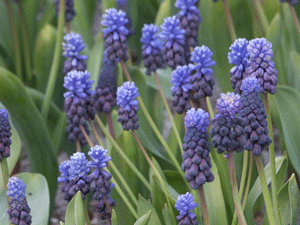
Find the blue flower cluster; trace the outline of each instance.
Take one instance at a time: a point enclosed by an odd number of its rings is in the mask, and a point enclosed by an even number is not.
[[[175,207],[179,212],[181,214],[175,218],[179,221],[179,224],[182,225],[187,224],[194,225],[198,224],[197,219],[196,221],[197,216],[193,213],[189,211],[191,211],[197,207],[197,205],[194,201],[194,199],[193,195],[188,192],[185,194],[179,195],[176,202]]]
[[[209,114],[200,108],[196,110],[197,109],[193,108],[189,110],[188,110],[185,117],[185,121],[184,123],[187,128],[195,128],[200,131],[202,132],[206,132],[206,130],[209,125]]]
[[[216,106],[221,116],[225,117],[230,120],[231,119],[235,118],[237,113],[240,111],[241,102],[240,99],[240,95],[238,94],[228,92],[227,94],[221,93],[221,97],[217,100],[217,104]]]
[[[10,155],[11,135],[12,135],[11,130],[10,122],[9,121],[8,114],[6,109],[0,109],[0,162],[1,162],[3,158],[8,158]]]
[[[244,95],[248,95],[254,92],[256,93],[260,93],[261,90],[260,85],[256,77],[252,76],[250,76],[248,77],[242,81],[241,91],[242,91]]]

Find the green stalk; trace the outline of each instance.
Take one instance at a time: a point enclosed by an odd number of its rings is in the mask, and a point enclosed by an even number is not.
[[[277,188],[276,170],[275,157],[274,141],[272,122],[271,115],[268,98],[268,94],[263,94],[263,100],[266,112],[267,112],[267,119],[268,125],[269,135],[273,140],[270,144],[269,147],[269,153],[271,169],[271,179],[272,183],[271,187],[272,193],[272,199],[275,213],[275,217],[278,224],[280,224],[280,217],[278,205]]]
[[[65,20],[65,0],[60,0],[59,12],[58,29],[56,41],[55,48],[52,65],[51,66],[50,75],[48,81],[45,95],[45,99],[42,106],[42,112],[41,110],[42,115],[45,120],[47,119],[49,109],[53,93],[55,86],[56,79],[58,72],[60,62],[60,58],[62,53],[62,45],[63,35]]]
[[[9,0],[4,0],[4,2],[7,8],[7,11],[10,23],[12,34],[13,41],[14,45],[15,61],[15,67],[17,76],[22,80],[22,68],[21,55],[19,39],[18,33],[16,30],[16,26],[13,13]]]
[[[296,28],[300,36],[300,26],[299,21],[297,17],[297,15],[294,8],[291,3],[292,2],[288,1],[289,6],[293,19],[296,26]]]
[[[6,194],[6,193],[8,190],[7,186],[9,178],[9,170],[6,158],[2,158],[1,162],[2,174],[4,183],[2,184],[4,184],[6,199],[7,209],[9,209],[10,208],[9,203],[9,198]],[[9,219],[9,224],[11,224],[10,220]]]
[[[150,184],[140,172],[127,156],[122,150],[115,140],[112,138],[109,132],[104,125],[98,115],[96,115],[95,118],[99,126],[102,130],[105,135],[109,140],[113,146],[117,151],[123,159],[127,164],[139,178],[150,192]]]
[[[223,2],[225,13],[226,18],[227,22],[228,29],[230,34],[231,41],[234,42],[236,39],[236,34],[233,23],[229,7],[227,0],[223,0]]]
[[[28,82],[30,83],[32,82],[32,78],[31,61],[31,57],[29,45],[28,33],[26,27],[22,9],[21,2],[19,2],[17,3],[18,7],[18,13],[20,21],[21,21],[23,38],[23,44],[25,61],[26,77]]]
[[[268,20],[265,15],[262,8],[261,4],[259,0],[253,0],[253,3],[254,9],[256,12],[261,23],[263,29],[266,34],[269,25],[268,22]]]
[[[265,175],[264,167],[262,159],[262,158],[261,154],[260,156],[255,156],[255,158],[259,175],[263,192],[263,196],[265,201],[266,209],[269,221],[270,224],[274,224],[275,225],[275,219],[273,211],[273,206],[271,200]]]
[[[247,199],[249,192],[251,180],[252,175],[253,163],[253,154],[251,151],[250,158],[249,172],[246,186],[245,194],[244,195],[242,207],[244,211],[245,210]]]
[[[170,109],[166,98],[163,92],[161,84],[159,78],[157,74],[157,72],[154,72],[155,79],[158,87],[159,92],[163,101],[163,103],[167,112],[171,123],[180,148],[181,149],[181,153],[183,153],[182,142],[178,129],[172,114]]]

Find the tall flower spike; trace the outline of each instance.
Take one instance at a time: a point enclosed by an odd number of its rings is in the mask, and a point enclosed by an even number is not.
[[[245,140],[244,130],[245,124],[245,120],[241,118],[235,117],[240,111],[241,103],[239,94],[232,93],[228,92],[227,94],[222,93],[220,98],[217,101],[217,108],[219,112],[212,120],[212,127],[210,131],[210,134],[212,138],[211,142],[213,147],[217,148],[218,153],[221,153],[225,151],[231,151],[242,152],[244,148]]]
[[[194,64],[189,64],[189,66],[194,74],[193,74],[191,78],[191,82],[193,86],[193,96],[192,96],[194,101],[199,101],[200,98],[204,98],[208,96],[212,96],[213,94],[213,87],[215,83],[212,76],[213,72],[212,66],[216,64],[214,60],[211,60],[211,57],[213,54],[209,48],[203,45],[200,47],[196,47],[192,53],[191,60]]]
[[[66,74],[71,71],[74,70],[81,71],[85,71],[87,67],[85,60],[89,58],[85,55],[80,55],[81,51],[85,48],[84,40],[82,38],[80,34],[76,34],[72,32],[70,32],[64,36],[64,40],[67,42],[62,43],[63,49],[63,56],[69,59],[64,62],[64,64],[63,73]]]
[[[112,109],[116,104],[116,92],[117,88],[116,73],[117,64],[112,62],[107,56],[106,51],[104,51],[103,54],[103,60],[102,70],[98,81],[98,85],[96,89],[95,100],[95,109],[100,112],[110,113]]]
[[[246,70],[247,75],[252,75],[256,77],[261,86],[261,92],[266,93],[268,92],[273,95],[276,91],[276,86],[278,81],[277,76],[278,72],[275,68],[275,64],[273,60],[273,56],[272,43],[267,41],[265,38],[257,38],[250,41],[247,47],[247,49],[250,54],[250,58],[248,62],[249,66]]]
[[[191,94],[192,86],[190,83],[191,76],[190,74],[191,72],[188,66],[179,66],[172,72],[171,77],[171,84],[172,82],[173,86],[171,89],[171,93],[173,97],[172,101],[172,105],[176,108],[176,112],[180,114],[181,114],[191,108],[190,102],[191,98]]]
[[[138,88],[136,87],[134,82],[126,81],[128,82],[124,82],[122,86],[118,87],[117,92],[117,104],[120,108],[118,111],[118,116],[119,114],[118,121],[121,123],[124,130],[136,130],[139,128],[138,119],[137,113],[139,109],[138,104],[138,100],[135,99],[140,95],[138,91]]]
[[[247,61],[250,54],[249,53],[247,49],[248,43],[248,41],[244,38],[238,38],[230,47],[231,52],[228,53],[228,59],[230,64],[234,64],[235,65],[230,71],[231,79],[231,83],[232,87],[235,91],[235,93],[240,94],[241,94],[241,90],[240,89],[242,82],[243,79],[247,76],[246,71],[245,71],[248,66],[248,62]]]
[[[180,11],[176,16],[180,21],[180,27],[185,30],[185,40],[189,47],[196,47],[198,43],[198,37],[197,39],[198,34],[198,30],[201,22],[201,17],[198,9],[196,5],[197,4],[197,0],[177,0],[175,4],[176,9],[177,8],[181,10]]]
[[[94,160],[89,162],[89,166],[95,170],[88,176],[88,180],[91,185],[91,191],[93,195],[93,199],[98,201],[97,207],[100,214],[102,220],[109,218],[111,216],[107,207],[105,203],[105,199],[112,208],[117,204],[115,202],[109,195],[114,185],[111,181],[112,175],[104,169],[107,165],[108,162],[112,159],[110,155],[107,158],[108,151],[100,146],[96,146],[90,150],[88,154]]]
[[[162,31],[160,34],[161,38],[164,42],[163,49],[163,55],[164,59],[169,67],[170,67],[174,70],[177,66],[186,64],[185,55],[185,42],[184,38],[185,30],[181,29],[179,25],[180,25],[180,20],[175,17],[177,16],[172,16],[174,17],[169,17],[164,19],[164,23],[160,26]]]
[[[257,78],[253,76],[251,76],[244,79],[242,83],[241,89],[243,92],[241,96],[241,110],[238,116],[245,120],[246,124],[244,131],[246,138],[246,142],[244,148],[249,151],[253,151],[253,155],[260,155],[262,151],[269,146],[272,141],[268,134],[269,131],[267,127],[267,115],[264,108],[263,104],[259,96],[260,89],[260,85]]]
[[[0,163],[3,158],[8,158],[10,155],[10,150],[11,140],[10,138],[12,134],[11,132],[11,128],[8,116],[7,110],[5,109],[0,109]]]
[[[74,4],[73,0],[65,0],[65,20],[66,22],[70,22],[74,17],[76,13],[75,14]],[[59,10],[60,0],[56,0],[55,5],[56,15],[60,14],[59,13]]]
[[[105,40],[105,42],[104,46],[107,52],[107,57],[113,62],[114,62],[118,59],[120,59],[126,61],[128,58],[127,52],[128,48],[127,41],[127,36],[129,33],[128,29],[125,27],[128,22],[128,20],[126,17],[126,13],[121,10],[117,11],[115,8],[111,8],[106,10],[101,23],[102,25],[108,27],[103,29],[103,36]]]
[[[141,41],[143,45],[142,46],[142,58],[144,62],[144,66],[147,68],[146,74],[151,76],[151,72],[155,72],[157,69],[165,67],[164,66],[164,61],[162,53],[163,45],[162,41],[159,38],[159,36],[157,32],[159,31],[159,27],[157,25],[153,24],[145,24],[143,28],[142,29],[142,36]]]
[[[67,114],[67,122],[68,126],[67,126],[66,130],[69,134],[69,142],[74,142],[79,139],[82,146],[87,143],[80,129],[80,123],[88,133],[88,128],[86,123],[89,117],[93,119],[95,115],[93,93],[94,95],[94,91],[90,90],[92,86],[93,81],[89,80],[90,75],[87,71],[83,72],[74,70],[67,74],[67,75],[64,79],[64,86],[68,91],[64,94],[65,100],[65,104],[64,109]]]
[[[30,214],[30,209],[27,202],[26,195],[25,197],[26,184],[24,184],[22,180],[16,177],[10,177],[7,186],[8,190],[6,194],[10,199],[8,205],[9,203],[9,208],[7,211],[8,214],[12,224],[26,225],[30,225],[32,222],[32,218]]]
[[[187,225],[185,224],[194,225],[198,225],[197,218],[197,216],[193,213],[188,211],[191,211],[196,208],[197,208],[197,204],[194,202],[194,198],[193,195],[188,192],[185,194],[179,195],[176,202],[175,207],[179,212],[181,214],[175,218],[179,221],[178,225]]]
[[[128,29],[129,33],[127,36],[128,37],[129,37],[135,33],[135,29],[134,29],[130,15],[130,12],[128,2],[127,0],[116,0],[117,4],[117,8],[120,9],[126,13],[126,18],[128,19],[128,23],[124,26]]]
[[[280,2],[286,2],[290,1],[292,6],[296,6],[298,4],[298,0],[280,0]]]
[[[196,190],[197,189],[206,182],[211,182],[214,180],[214,176],[211,171],[211,163],[209,154],[211,150],[208,140],[207,128],[209,124],[209,114],[200,108],[196,110],[193,108],[187,111],[185,119],[185,125],[187,129],[184,139],[183,148],[184,151],[182,155],[183,161],[181,168],[185,172],[185,176],[186,180],[190,183],[192,189]]]
[[[63,198],[68,201],[70,201],[71,200],[73,196],[69,194],[70,187],[69,176],[70,162],[72,161],[68,160],[66,161],[64,161],[60,164],[59,169],[61,176],[57,178],[58,183],[62,183],[61,190],[64,194]]]

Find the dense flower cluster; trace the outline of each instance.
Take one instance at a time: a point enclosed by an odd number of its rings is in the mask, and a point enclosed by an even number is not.
[[[7,186],[8,191],[6,193],[9,198],[9,208],[7,211],[12,224],[19,225],[30,225],[32,222],[32,218],[30,214],[30,208],[29,208],[25,194],[26,184],[24,184],[22,180],[16,177],[10,177]]]
[[[241,94],[241,90],[240,89],[242,82],[243,79],[247,76],[246,69],[248,66],[248,62],[247,62],[249,55],[249,53],[247,49],[248,43],[248,41],[244,38],[238,38],[230,47],[231,52],[228,53],[228,57],[229,63],[236,65],[230,70],[231,80],[230,78],[232,87],[235,91],[235,93]]]
[[[141,41],[143,45],[142,46],[142,57],[144,62],[144,66],[147,68],[146,74],[149,75],[153,72],[154,72],[158,69],[164,67],[164,61],[162,53],[163,45],[162,41],[159,39],[159,35],[158,34],[159,28],[157,25],[153,24],[145,24],[142,30],[142,36]]]
[[[8,116],[7,110],[5,109],[0,109],[0,163],[3,158],[8,158],[10,155],[10,150],[11,140],[10,138],[12,134],[11,132],[11,128]]]
[[[127,36],[129,33],[128,29],[126,27],[127,22],[128,24],[128,20],[126,17],[126,13],[121,10],[116,10],[115,8],[111,8],[106,10],[102,20],[101,24],[107,28],[103,28],[103,36],[105,40],[105,42],[104,46],[107,52],[107,57],[113,62],[114,62],[118,59],[120,59],[126,61],[128,58],[127,52],[128,48],[127,41]]]
[[[208,140],[207,128],[209,124],[209,117],[208,113],[201,109],[196,110],[193,108],[190,110],[188,110],[185,119],[185,124],[187,129],[185,134],[183,148],[184,152],[182,156],[183,158],[183,162],[181,168],[185,172],[185,176],[186,180],[190,183],[192,189],[197,189],[206,182],[211,182],[214,180],[214,176],[211,171],[211,163],[209,154],[211,149]]]
[[[74,18],[76,13],[75,14],[74,5],[74,1],[72,0],[66,0],[65,3],[65,20],[66,22],[70,22]],[[56,0],[55,5],[56,14],[58,15],[59,14],[59,10],[60,0]]]
[[[193,225],[198,225],[197,218],[197,216],[193,213],[188,211],[191,211],[197,207],[197,205],[194,201],[194,199],[193,195],[188,192],[185,194],[179,195],[176,202],[175,207],[179,212],[181,214],[175,218],[180,222],[177,224],[182,225],[188,225],[186,224]]]
[[[181,114],[191,108],[189,101],[191,100],[191,95],[190,93],[192,89],[192,85],[190,83],[191,76],[191,72],[188,66],[179,66],[172,72],[171,77],[171,82],[173,85],[171,89],[171,93],[173,97],[172,101],[172,105],[176,108],[176,112],[180,114]]]

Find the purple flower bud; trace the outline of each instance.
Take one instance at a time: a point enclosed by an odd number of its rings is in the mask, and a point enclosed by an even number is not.
[[[76,13],[75,12],[74,8],[74,4],[73,0],[66,0],[65,3],[65,20],[66,22],[70,22],[74,17]],[[60,0],[56,0],[55,4],[55,8],[56,14],[57,15],[59,14],[59,10]]]
[[[11,134],[12,136],[10,123],[9,121],[8,114],[6,109],[0,109],[0,149],[0,163],[2,159],[3,158],[7,158],[10,156]]]

